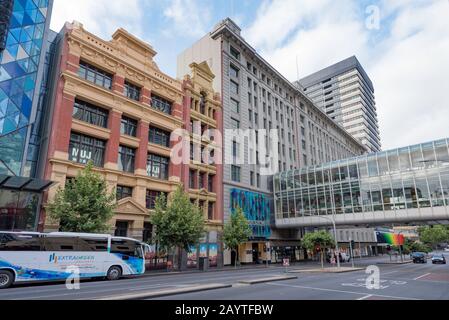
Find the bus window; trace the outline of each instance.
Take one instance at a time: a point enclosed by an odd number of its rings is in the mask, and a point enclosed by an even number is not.
[[[142,258],[143,256],[142,257],[141,245],[137,242],[132,241],[128,240],[112,240],[111,253],[117,253],[129,256],[137,257]]]
[[[78,249],[77,238],[67,237],[46,237],[44,241],[45,252],[46,251],[78,251]]]
[[[80,237],[82,238],[79,238],[79,251],[87,251],[102,252],[106,252],[108,248],[108,240],[106,239],[85,238],[84,238]]]
[[[1,234],[0,232],[0,251],[41,251],[42,249],[41,242],[41,238],[35,235],[8,234],[7,233]]]

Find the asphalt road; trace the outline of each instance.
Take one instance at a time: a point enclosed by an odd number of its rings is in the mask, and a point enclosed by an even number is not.
[[[237,270],[229,270],[218,272],[179,274],[165,274],[120,280],[115,282],[99,281],[83,281],[80,286],[80,290],[68,290],[65,285],[60,283],[28,285],[22,285],[0,291],[0,300],[60,300],[97,299],[109,296],[179,288],[190,286],[216,283],[227,284],[233,284],[232,288],[220,289],[195,293],[170,296],[157,299],[180,300],[295,300],[301,299],[310,300],[353,300],[426,299],[449,300],[449,265],[432,265],[430,260],[428,264],[384,265],[377,265],[380,269],[380,288],[371,290],[366,288],[365,281],[368,275],[363,271],[335,274],[322,274],[304,273],[296,274],[299,279],[253,285],[242,285],[237,281],[262,278],[284,274],[284,268],[277,267]],[[380,261],[390,260],[385,257],[357,261],[357,265],[365,267]],[[317,268],[317,263],[303,265],[307,268]]]

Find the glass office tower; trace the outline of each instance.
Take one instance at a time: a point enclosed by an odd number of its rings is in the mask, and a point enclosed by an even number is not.
[[[0,230],[13,231],[36,231],[43,191],[49,186],[51,182],[36,179],[35,174],[40,142],[39,133],[40,119],[43,113],[44,99],[46,88],[44,76],[51,63],[44,59],[49,56],[49,43],[53,38],[49,37],[49,22],[53,0],[0,0]]]
[[[338,224],[376,224],[400,222],[419,222],[444,220],[448,218],[449,194],[449,158],[448,139],[436,141],[378,153],[371,154],[278,174],[274,179],[276,224],[285,227],[291,226],[298,227],[328,224],[331,216]]]
[[[29,140],[36,120],[36,114],[40,91],[44,65],[44,59],[47,43],[47,36],[49,28],[49,21],[52,5],[52,0],[2,0],[0,4],[1,8],[0,47],[0,175],[29,176],[33,170],[26,166]]]

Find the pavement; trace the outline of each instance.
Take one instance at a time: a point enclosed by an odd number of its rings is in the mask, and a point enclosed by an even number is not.
[[[119,280],[113,282],[94,280],[82,281],[79,290],[68,290],[63,283],[20,285],[4,290],[0,290],[0,300],[78,300],[107,299],[120,296],[139,297],[135,299],[176,300],[365,300],[422,300],[449,300],[449,265],[432,265],[430,261],[426,264],[410,264],[396,265],[378,264],[380,275],[379,287],[375,289],[366,288],[366,279],[371,275],[364,272],[366,267],[375,265],[384,261],[384,256],[355,261],[355,266],[363,269],[356,271],[336,274],[331,272],[327,273],[301,273],[292,278],[281,279],[278,277],[293,276],[285,272],[294,269],[298,269],[298,264],[287,269],[280,266],[234,269],[227,269],[220,272],[170,273],[163,273]],[[318,269],[319,262],[302,264],[303,269]],[[208,290],[192,292],[191,288],[203,288]],[[260,282],[266,278],[277,279],[269,282]],[[351,264],[344,264],[343,268],[351,268]],[[249,285],[241,282],[254,283]],[[209,287],[216,284],[217,288]]]

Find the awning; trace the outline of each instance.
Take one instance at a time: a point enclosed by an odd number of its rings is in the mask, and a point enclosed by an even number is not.
[[[53,183],[52,181],[43,180],[24,177],[10,176],[0,175],[0,188],[21,191],[42,192],[49,188]]]

